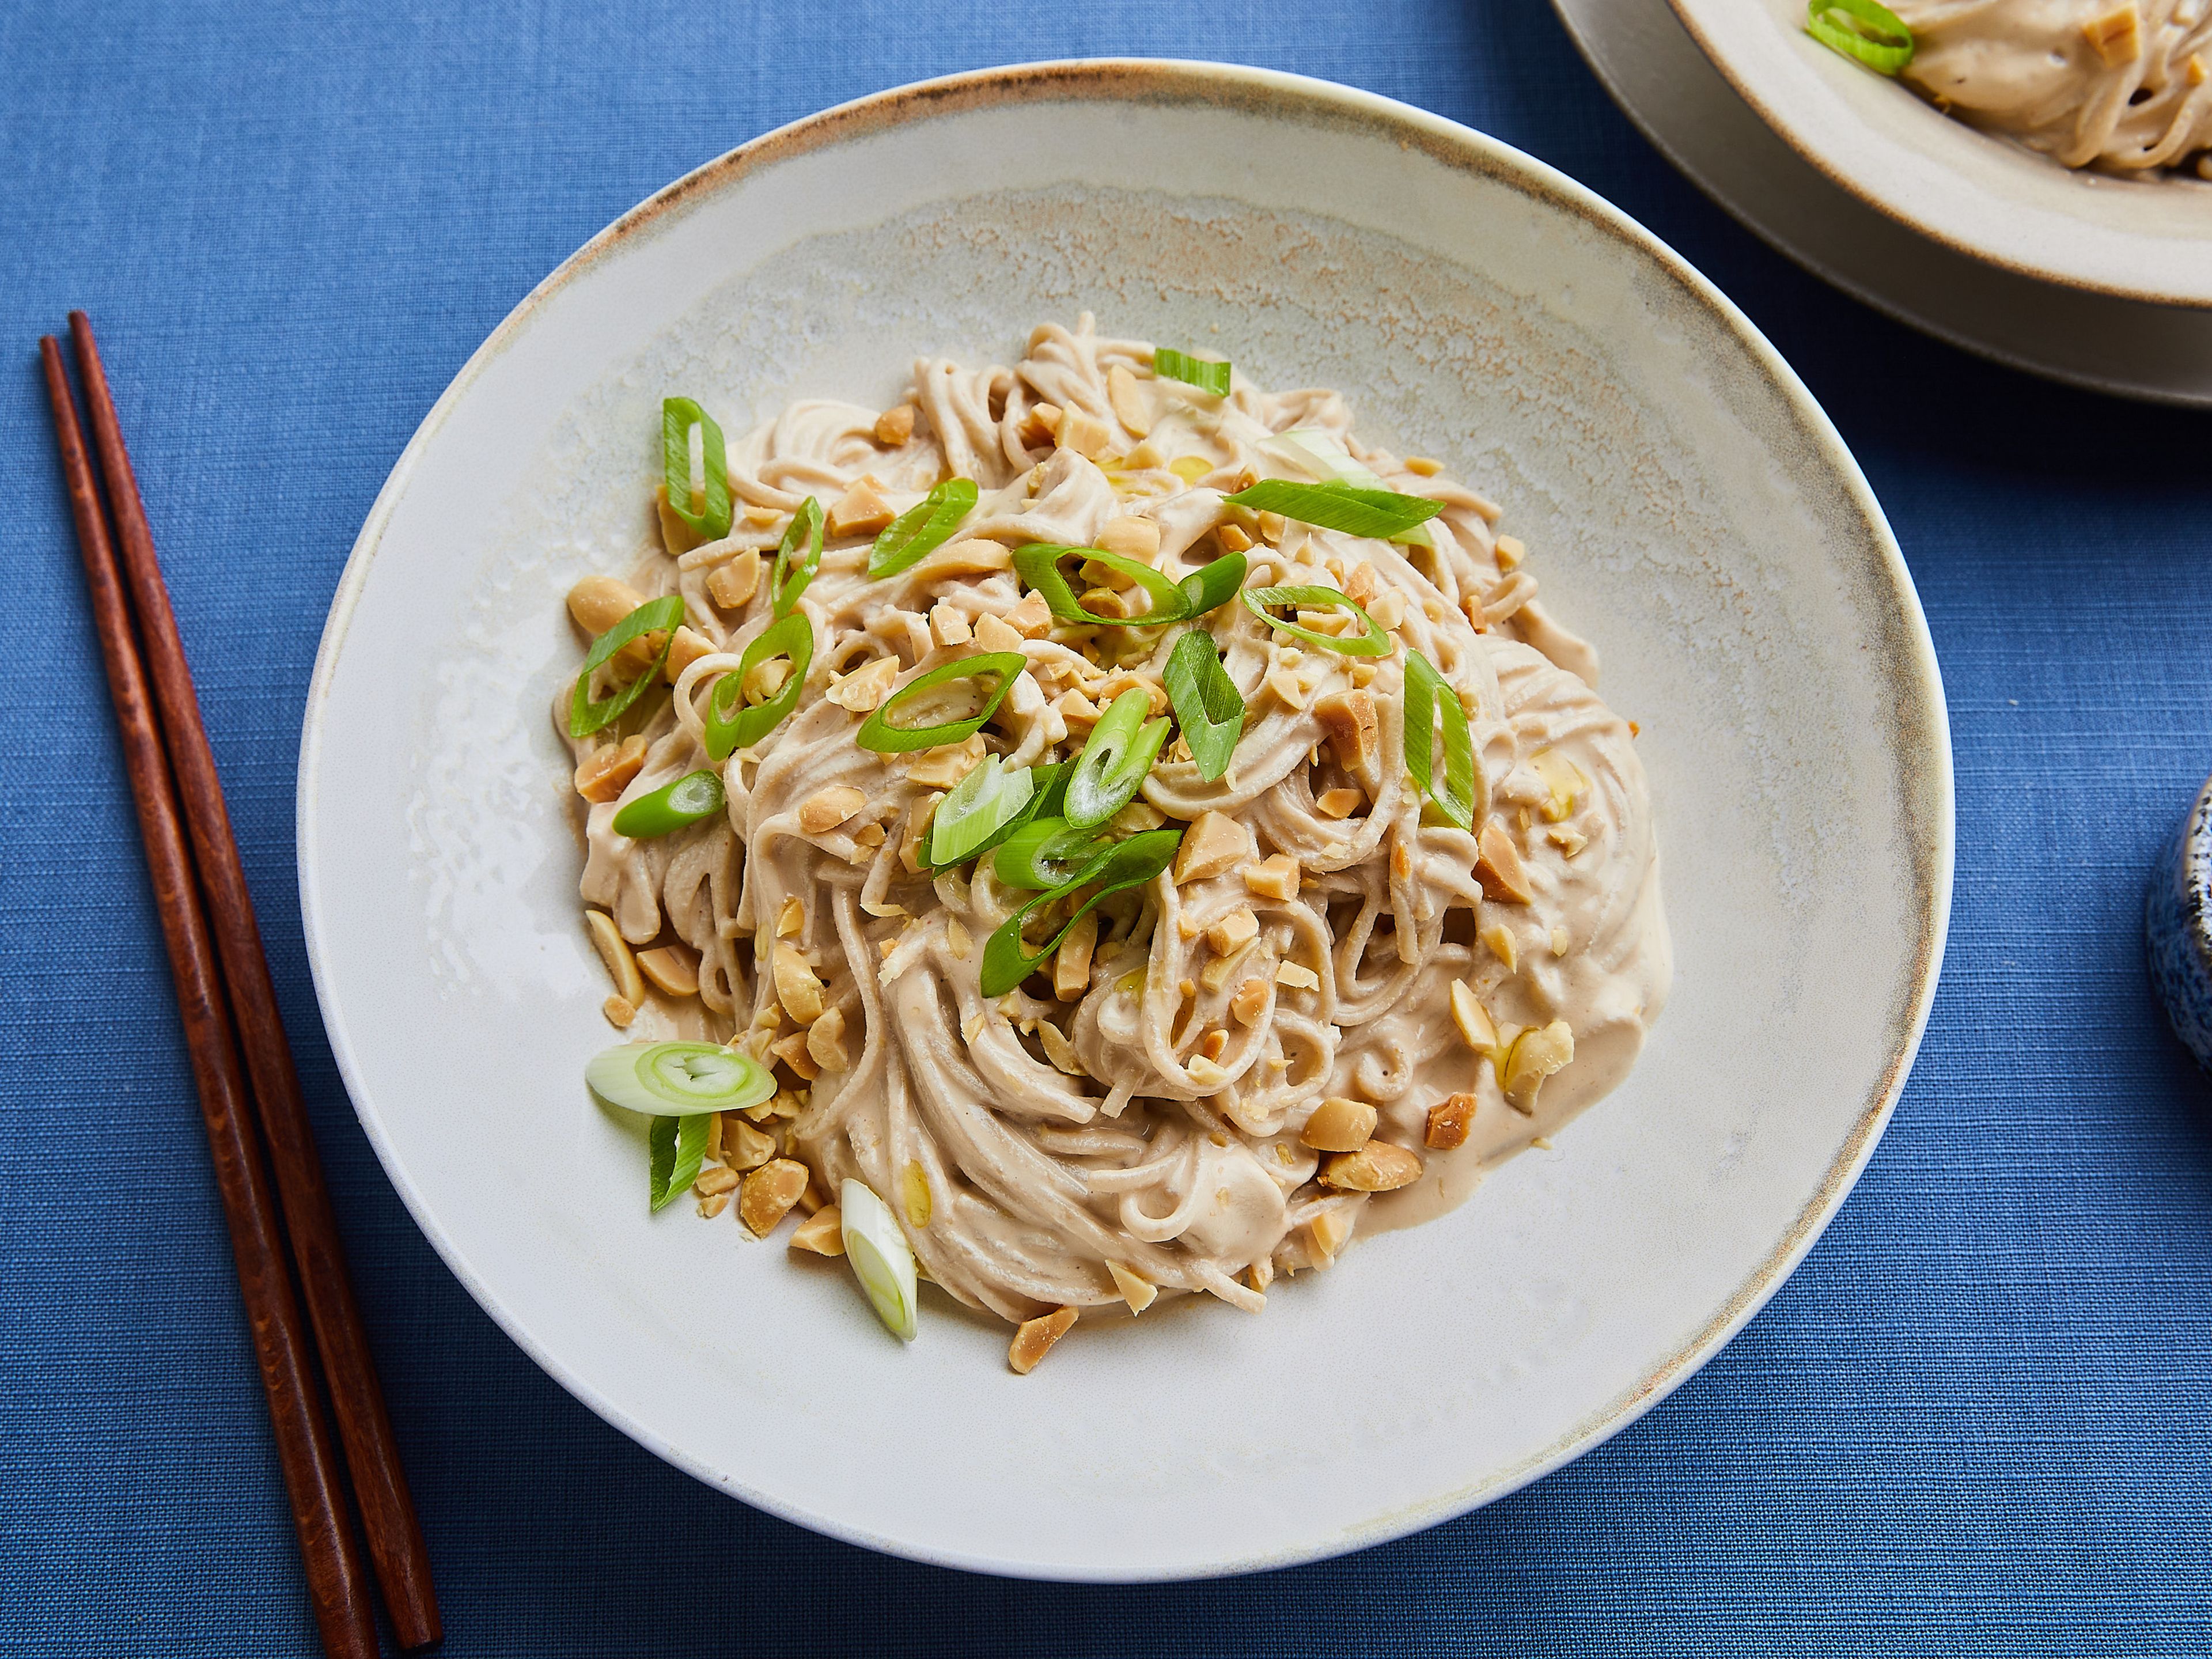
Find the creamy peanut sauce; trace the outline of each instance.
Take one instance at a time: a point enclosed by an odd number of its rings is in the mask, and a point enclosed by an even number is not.
[[[2012,138],[2071,167],[2094,167],[2131,173],[2185,169],[2212,178],[2212,6],[2207,0],[1900,0],[1892,8],[1913,33],[1916,51],[1902,77],[1944,110],[1979,127]]]
[[[957,1299],[1012,1320],[1124,1302],[1115,1274],[1260,1310],[1275,1275],[1327,1265],[1352,1231],[1421,1222],[1462,1202],[1487,1169],[1561,1125],[1620,1082],[1665,1001],[1672,973],[1646,783],[1628,726],[1596,696],[1596,653],[1543,611],[1517,544],[1496,534],[1499,508],[1437,471],[1361,443],[1334,392],[1206,393],[1152,374],[1149,344],[1097,337],[1089,320],[1040,328],[1013,368],[917,362],[902,420],[841,403],[803,401],[730,447],[733,533],[701,548],[679,533],[629,573],[636,596],[682,592],[690,619],[672,696],[648,697],[616,728],[571,744],[580,768],[637,733],[646,757],[617,796],[587,805],[581,895],[636,946],[675,945],[697,963],[697,995],[654,998],[632,1031],[730,1039],[778,1067],[797,1118],[764,1121],[825,1194],[854,1176],[891,1201],[927,1274]],[[995,1000],[979,988],[983,942],[1024,898],[981,865],[930,879],[914,856],[937,801],[988,750],[1011,765],[1070,758],[1116,690],[1157,687],[1179,629],[1095,629],[1051,623],[1008,568],[1008,550],[1036,543],[1125,545],[1175,580],[1231,550],[1245,552],[1248,584],[1323,585],[1358,599],[1393,637],[1389,656],[1361,659],[1291,641],[1233,601],[1204,619],[1249,709],[1229,773],[1208,783],[1179,745],[1166,750],[1118,829],[1189,824],[1184,848],[1218,847],[1213,866],[1108,901],[1089,957]],[[866,578],[872,522],[832,538],[800,605],[817,644],[799,708],[775,732],[723,765],[727,817],[647,842],[613,831],[621,805],[705,764],[699,706],[770,617],[766,579],[744,580],[809,493],[840,516],[867,491],[896,513],[946,477],[974,478],[981,498],[955,541],[899,577]],[[1383,488],[1441,501],[1425,544],[1368,540],[1224,506],[1253,477],[1312,477],[1281,434],[1325,434]],[[865,713],[896,684],[975,650],[1013,648],[1028,664],[993,723],[967,745],[880,756],[852,741]],[[1504,893],[1486,844],[1428,811],[1405,763],[1402,702],[1408,648],[1433,662],[1471,717],[1477,830],[1508,842],[1527,902]],[[1334,1099],[1373,1107],[1376,1144],[1419,1178],[1377,1194],[1333,1186],[1300,1133]],[[1431,1110],[1467,1095],[1464,1145],[1431,1145]],[[848,786],[859,809],[830,827],[807,829],[803,809]],[[1530,1062],[1549,1041],[1572,1058],[1549,1076]],[[927,1221],[902,1196],[921,1182]]]

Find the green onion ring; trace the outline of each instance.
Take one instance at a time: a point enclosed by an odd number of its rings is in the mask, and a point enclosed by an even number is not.
[[[685,608],[681,595],[668,595],[645,603],[592,641],[572,695],[569,719],[570,736],[580,738],[597,732],[620,717],[659,676],[673,640],[673,629],[684,620]],[[632,640],[656,631],[666,634],[654,662],[624,687],[596,702],[588,695],[592,674]]]
[[[939,483],[917,505],[901,514],[878,535],[872,549],[866,570],[870,580],[882,580],[904,572],[948,540],[980,499],[977,486],[971,478],[957,477]]]
[[[1182,734],[1202,780],[1217,781],[1226,771],[1242,733],[1246,706],[1244,699],[1223,667],[1213,639],[1202,629],[1190,629],[1177,641],[1162,674],[1180,725]]]
[[[657,1042],[630,1042],[603,1050],[586,1065],[585,1079],[592,1093],[610,1104],[649,1115],[672,1118],[720,1110],[741,1110],[770,1099],[777,1091],[774,1078],[763,1066],[738,1050],[701,1042],[668,1041]]]
[[[689,398],[666,398],[663,404],[664,471],[668,507],[673,514],[705,541],[717,540],[729,534],[732,517],[724,435],[717,423]],[[703,507],[695,511],[691,506],[693,489],[689,435],[695,425],[702,433],[704,480]]]
[[[756,744],[775,729],[796,708],[811,666],[814,641],[812,624],[805,616],[793,613],[774,622],[744,647],[737,670],[715,679],[703,720],[705,747],[710,758],[720,763],[738,749]],[[758,706],[741,706],[744,680],[756,666],[780,656],[790,658],[793,670],[775,695]]]
[[[1160,572],[1139,561],[1102,549],[1034,544],[1015,550],[1014,567],[1024,580],[1044,597],[1054,617],[1063,623],[1079,626],[1155,627],[1182,620],[1191,615],[1190,600],[1182,589]],[[1147,613],[1135,617],[1103,617],[1084,608],[1059,567],[1060,560],[1073,556],[1101,564],[1143,587],[1152,603]]]
[[[1134,797],[1164,745],[1170,724],[1166,719],[1147,720],[1152,705],[1149,692],[1133,687],[1118,696],[1092,730],[1075,763],[1066,787],[1064,816],[1073,828],[1091,829],[1104,823]]]
[[[1404,701],[1404,749],[1406,765],[1424,793],[1452,824],[1463,830],[1473,830],[1474,770],[1469,720],[1455,691],[1419,651],[1409,649],[1406,666]],[[1440,792],[1432,776],[1435,716],[1442,714],[1442,734],[1445,761],[1445,785]]]
[[[1908,24],[1875,0],[1809,0],[1807,30],[1819,42],[1885,75],[1895,76],[1910,64],[1917,46]]]
[[[933,869],[964,862],[1016,819],[1027,806],[1034,792],[1034,781],[1030,767],[1003,768],[1000,756],[989,755],[951,790],[939,804],[931,820],[927,857]]]
[[[1227,503],[1256,512],[1273,511],[1285,518],[1364,538],[1388,539],[1405,533],[1443,512],[1442,502],[1392,491],[1359,487],[1339,482],[1310,483],[1265,478],[1247,489],[1224,498]]]
[[[977,859],[1001,847],[1038,818],[1058,818],[1072,763],[1042,763],[1029,768],[1031,787],[1028,799],[1011,817],[957,860],[935,860],[928,845],[922,850],[921,863],[933,872]]]
[[[1388,656],[1394,647],[1389,636],[1359,605],[1336,589],[1316,585],[1246,589],[1240,596],[1246,607],[1273,629],[1316,647],[1352,656]],[[1310,609],[1335,608],[1348,611],[1364,625],[1365,635],[1356,641],[1328,635],[1273,616],[1270,608],[1278,606]]]
[[[703,1162],[713,1113],[676,1117],[655,1116],[647,1133],[650,1159],[650,1208],[656,1213],[683,1194],[697,1177]]]
[[[1171,348],[1158,348],[1154,353],[1153,366],[1155,375],[1191,385],[1218,397],[1227,395],[1231,389],[1231,364],[1227,361],[1199,359]]]
[[[1030,890],[1045,891],[1068,884],[1085,864],[1107,848],[1108,842],[1094,831],[1070,826],[1063,817],[1041,814],[1017,829],[994,851],[993,867],[994,877],[1003,885]]]
[[[879,753],[906,752],[957,743],[976,732],[998,711],[1017,676],[1026,667],[1026,659],[1021,652],[986,653],[945,663],[902,687],[870,714],[854,738],[858,746]],[[995,675],[997,683],[980,712],[964,719],[926,726],[908,727],[892,723],[891,714],[924,692],[961,680],[975,680]]]
[[[823,512],[817,498],[810,495],[796,511],[776,553],[769,579],[774,615],[780,619],[789,616],[818,570],[823,547]]]
[[[981,994],[992,1000],[1014,990],[1056,951],[1067,931],[1110,895],[1151,881],[1172,861],[1183,834],[1180,829],[1144,832],[1103,848],[1086,862],[1073,879],[1032,898],[1001,924],[987,942],[981,966]],[[1056,931],[1050,940],[1033,954],[1024,949],[1020,929],[1032,911],[1095,880],[1098,888]]]
[[[1247,572],[1247,561],[1242,553],[1229,553],[1183,578],[1179,586],[1189,607],[1188,616],[1194,617],[1207,614],[1235,595],[1242,585]]]
[[[613,825],[616,834],[639,840],[657,838],[705,819],[721,811],[726,802],[720,778],[713,771],[702,768],[625,805],[615,816]]]

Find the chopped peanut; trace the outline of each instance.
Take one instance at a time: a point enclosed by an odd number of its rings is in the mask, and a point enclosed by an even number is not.
[[[1276,983],[1291,989],[1310,990],[1318,988],[1320,979],[1314,969],[1293,962],[1284,962],[1278,964],[1275,974]]]
[[[1474,872],[1486,896],[1496,902],[1523,905],[1531,903],[1535,896],[1516,847],[1504,829],[1494,821],[1485,824],[1479,837],[1479,856]]]
[[[897,447],[909,441],[915,428],[916,410],[912,405],[902,404],[881,413],[874,423],[872,435],[878,443],[887,447]]]
[[[935,809],[945,796],[934,793],[927,796],[908,812],[899,854],[901,864],[909,874],[919,874],[921,868],[921,856]]]
[[[582,578],[570,589],[567,602],[571,616],[583,632],[595,637],[612,628],[646,602],[646,597],[623,580],[611,576],[593,575]]]
[[[1468,1138],[1470,1121],[1477,1103],[1474,1094],[1462,1092],[1455,1094],[1429,1109],[1425,1134],[1425,1145],[1434,1150],[1452,1150],[1463,1146]]]
[[[1095,725],[1103,716],[1103,712],[1078,690],[1071,688],[1054,701],[1051,706],[1072,729],[1076,726]]]
[[[1509,973],[1517,971],[1517,942],[1511,930],[1501,923],[1491,923],[1478,929],[1478,938],[1504,965]]]
[[[1248,890],[1257,896],[1281,900],[1294,898],[1299,890],[1301,870],[1296,860],[1288,854],[1278,854],[1245,868],[1243,877]]]
[[[1565,858],[1572,859],[1588,846],[1589,839],[1573,828],[1565,825],[1556,825],[1547,829],[1546,839],[1559,848]]]
[[[724,1114],[722,1156],[726,1164],[741,1174],[760,1167],[776,1155],[776,1143],[772,1137],[732,1114]]]
[[[1256,917],[1249,906],[1238,906],[1205,930],[1208,944],[1214,951],[1222,957],[1234,957],[1253,940],[1258,932]]]
[[[1018,435],[1024,448],[1048,447],[1054,442],[1063,414],[1060,407],[1048,403],[1040,403],[1031,408],[1020,423]]]
[[[696,1212],[701,1218],[711,1219],[718,1216],[730,1206],[732,1194],[726,1191],[701,1197],[696,1204]]]
[[[672,510],[668,501],[665,483],[656,483],[653,489],[656,514],[665,548],[672,557],[678,556],[701,544],[702,538]],[[695,495],[692,499],[696,502],[698,499]]]
[[[1323,1185],[1346,1191],[1376,1192],[1394,1190],[1412,1183],[1420,1176],[1422,1167],[1419,1157],[1409,1150],[1384,1141],[1371,1139],[1357,1151],[1333,1154],[1325,1160],[1318,1178]]]
[[[728,561],[714,568],[706,580],[707,593],[715,605],[726,611],[736,611],[749,603],[758,588],[763,566],[761,552],[756,549],[744,549]]]
[[[829,510],[825,526],[827,537],[873,536],[889,525],[894,514],[878,492],[878,487],[871,477],[865,477],[850,487]]]
[[[1265,1006],[1267,994],[1266,981],[1255,977],[1246,981],[1231,1000],[1230,1008],[1232,1016],[1243,1024],[1249,1026],[1256,1024]]]
[[[1077,1322],[1079,1310],[1073,1307],[1063,1307],[1048,1315],[1026,1322],[1018,1328],[1009,1349],[1009,1363],[1015,1372],[1026,1375],[1034,1369],[1054,1345]]]
[[[1493,1022],[1465,981],[1455,981],[1449,988],[1449,999],[1452,1018],[1468,1046],[1477,1054],[1487,1053],[1498,1045],[1498,1034]]]
[[[665,679],[672,685],[690,665],[702,657],[712,654],[716,649],[710,641],[687,626],[678,626],[675,631],[663,672]]]
[[[698,990],[697,955],[682,945],[671,945],[638,952],[635,959],[644,977],[665,994],[678,997],[696,995]]]
[[[1046,633],[1052,621],[1049,607],[1042,595],[1033,592],[1026,595],[1003,619],[1018,635],[1025,639],[1040,638]]]
[[[1061,1002],[1079,1001],[1089,988],[1091,961],[1099,930],[1097,915],[1095,911],[1085,914],[1066,932],[1056,953],[1053,969],[1055,997]]]
[[[1297,1137],[1302,1144],[1311,1149],[1329,1152],[1351,1152],[1366,1145],[1373,1135],[1379,1117],[1375,1106],[1344,1097],[1334,1097],[1324,1099],[1316,1109]]]
[[[1494,549],[1496,562],[1500,573],[1510,573],[1523,562],[1527,556],[1525,545],[1516,537],[1506,535],[1497,538]]]
[[[926,1229],[930,1224],[933,1211],[932,1194],[927,1171],[918,1159],[909,1159],[904,1165],[901,1176],[901,1194],[907,1221],[916,1229]]]
[[[645,1002],[644,985],[635,957],[609,915],[603,911],[588,908],[583,913],[594,945],[612,979],[617,995],[635,1010]],[[625,1025],[627,1021],[615,1022]]]
[[[1134,376],[1127,368],[1116,364],[1107,372],[1109,401],[1121,425],[1133,435],[1141,439],[1151,431],[1152,418]]]
[[[1531,757],[1530,766],[1547,787],[1548,798],[1540,810],[1540,814],[1547,823],[1559,823],[1571,816],[1578,796],[1589,788],[1589,781],[1577,767],[1555,750],[1547,749]]]
[[[1109,1260],[1106,1264],[1113,1283],[1133,1314],[1139,1314],[1151,1305],[1157,1297],[1157,1286],[1133,1269]]]
[[[1255,1260],[1244,1270],[1243,1277],[1249,1286],[1255,1291],[1264,1293],[1272,1283],[1274,1265],[1270,1258],[1263,1256]]]
[[[1207,1031],[1199,1046],[1199,1054],[1209,1060],[1218,1061],[1227,1047],[1228,1037],[1225,1030],[1217,1028]]]
[[[926,556],[909,574],[917,585],[947,577],[993,573],[1012,569],[1012,551],[1002,544],[982,538],[964,538],[952,542]]]
[[[1048,1059],[1057,1070],[1069,1076],[1087,1075],[1070,1041],[1058,1027],[1048,1021],[1038,1024],[1036,1032]]]
[[[845,1253],[842,1232],[842,1210],[837,1205],[823,1205],[795,1230],[789,1241],[789,1249],[830,1257],[842,1256]]]
[[[1532,1114],[1537,1095],[1544,1080],[1572,1061],[1574,1051],[1572,1030],[1565,1021],[1554,1021],[1547,1025],[1522,1032],[1513,1042],[1499,1079],[1506,1102],[1525,1115]]]
[[[1227,872],[1249,856],[1250,846],[1247,833],[1236,820],[1219,811],[1204,811],[1184,835],[1176,854],[1174,878],[1178,885],[1207,880]]]
[[[628,1028],[634,1021],[637,1012],[636,1006],[620,995],[610,995],[603,1004],[603,1013],[609,1022],[618,1028]]]
[[[807,1034],[807,1051],[820,1070],[825,1072],[842,1072],[848,1069],[850,1064],[843,1042],[846,1021],[843,1012],[833,1006],[826,1010],[809,1029]]]
[[[981,733],[975,733],[960,744],[945,745],[920,751],[907,769],[907,777],[911,782],[929,787],[950,789],[983,762],[987,749]]]
[[[739,1184],[738,1171],[727,1167],[716,1166],[702,1170],[693,1182],[692,1191],[703,1197],[726,1193]]]
[[[977,619],[972,629],[975,643],[982,650],[988,652],[1020,651],[1024,637],[1006,621],[998,617],[986,614]]]
[[[633,734],[617,744],[609,744],[594,750],[575,769],[574,783],[578,793],[590,802],[603,803],[617,799],[642,767],[648,744],[641,734]]]
[[[811,1082],[820,1076],[820,1072],[806,1047],[806,1033],[802,1030],[781,1038],[769,1046],[768,1054],[786,1066],[802,1079]]]
[[[886,698],[901,670],[896,656],[878,657],[833,682],[823,694],[827,700],[852,712],[862,714],[872,712]]]
[[[742,693],[747,702],[757,706],[775,696],[790,676],[793,666],[788,659],[772,657],[757,662],[745,673],[742,684]]]
[[[1348,817],[1363,803],[1364,797],[1358,790],[1347,787],[1335,787],[1324,792],[1316,800],[1316,809],[1326,817],[1340,820]]]
[[[2113,8],[2081,25],[2083,36],[2107,69],[2116,69],[2136,59],[2141,52],[2140,15],[2135,0],[2127,0],[2127,3]]]
[[[823,1012],[823,983],[804,955],[793,946],[778,941],[772,949],[772,971],[778,998],[787,1013],[799,1024],[809,1024],[820,1017]]]
[[[1288,667],[1279,665],[1269,668],[1261,683],[1288,708],[1295,712],[1303,712],[1306,706],[1307,690],[1297,674]]]
[[[866,804],[866,794],[858,787],[848,785],[833,787],[817,792],[802,803],[798,811],[798,823],[802,832],[811,835],[824,833],[849,821]]]
[[[797,896],[787,896],[779,910],[775,929],[776,937],[782,938],[795,936],[803,929],[805,920],[804,904]]]
[[[972,626],[966,613],[948,601],[939,601],[930,611],[930,622],[933,636],[939,647],[951,647],[968,643],[972,637]]]
[[[1329,733],[1338,763],[1352,771],[1373,763],[1380,754],[1379,725],[1376,702],[1371,692],[1357,689],[1350,692],[1333,693],[1316,700],[1313,711]]]
[[[1308,1224],[1307,1231],[1310,1254],[1315,1257],[1316,1266],[1330,1266],[1348,1239],[1352,1230],[1351,1218],[1346,1211],[1340,1209],[1323,1212]]]
[[[1108,520],[1097,536],[1095,544],[1103,550],[1150,564],[1158,557],[1161,538],[1160,526],[1155,520],[1133,516],[1121,516]]]
[[[1442,471],[1442,464],[1435,459],[1420,456],[1407,456],[1403,462],[1407,471],[1418,476],[1427,477],[1436,476]]]
[[[794,1206],[807,1185],[809,1173],[805,1165],[790,1158],[776,1158],[744,1177],[738,1203],[739,1216],[756,1237],[765,1237]]]
[[[1063,411],[1056,435],[1060,446],[1095,460],[1105,453],[1112,434],[1105,422],[1079,409]]]
[[[1249,550],[1253,544],[1252,539],[1238,525],[1224,524],[1217,528],[1216,538],[1224,552],[1238,552]]]

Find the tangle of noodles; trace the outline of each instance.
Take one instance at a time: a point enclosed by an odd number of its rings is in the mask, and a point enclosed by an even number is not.
[[[2188,168],[2212,175],[2212,6],[2204,0],[1899,0],[1893,9],[1914,35],[1915,52],[1902,76],[1944,110],[1991,131],[2011,137],[2070,167],[2095,167],[2124,173]]]
[[[811,1173],[811,1204],[857,1176],[892,1203],[926,1275],[956,1298],[1012,1320],[1118,1302],[1136,1279],[1257,1310],[1274,1274],[1328,1263],[1356,1224],[1403,1224],[1458,1201],[1486,1166],[1553,1129],[1624,1075],[1665,998],[1670,969],[1644,778],[1626,725],[1596,698],[1595,653],[1548,617],[1493,504],[1416,462],[1362,444],[1334,392],[1208,393],[1152,374],[1149,345],[1097,337],[1086,315],[1075,330],[1046,325],[1013,368],[917,361],[904,414],[804,400],[728,447],[733,533],[697,546],[672,526],[629,574],[635,599],[680,592],[690,616],[670,658],[673,690],[645,696],[614,726],[572,744],[580,768],[641,737],[644,760],[617,796],[586,805],[582,896],[630,941],[696,963],[696,996],[653,996],[640,1029],[735,1042],[778,1069],[783,1093],[747,1115]],[[1176,579],[1251,537],[1247,582],[1339,586],[1437,666],[1473,716],[1477,823],[1510,839],[1534,897],[1504,903],[1486,895],[1475,835],[1427,821],[1402,754],[1403,648],[1368,659],[1297,647],[1235,602],[1204,618],[1249,708],[1232,767],[1212,784],[1172,742],[1116,827],[1206,822],[1234,846],[1219,872],[1177,883],[1175,870],[1105,902],[1094,947],[993,1001],[980,993],[981,943],[1022,901],[983,861],[932,879],[915,866],[930,811],[987,751],[1017,764],[1071,757],[1118,690],[1158,688],[1178,628],[1113,629],[1053,625],[1009,567],[1012,548],[1132,538]],[[727,813],[651,841],[614,831],[621,805],[702,766],[705,699],[772,616],[763,559],[810,493],[831,510],[822,567],[799,603],[817,644],[796,711],[721,767]],[[1296,476],[1263,442],[1291,428],[1326,430],[1393,489],[1442,501],[1427,546],[1373,541],[1224,507],[1222,497],[1256,476]],[[1028,662],[994,721],[963,745],[881,756],[853,741],[866,711],[920,671],[1009,641]],[[957,539],[887,580],[866,574],[873,529],[841,535],[856,485],[899,512],[952,476],[974,479],[981,497]],[[1418,1182],[1378,1195],[1327,1185],[1300,1132],[1328,1099],[1372,1106],[1377,1136],[1423,1160]],[[1567,1026],[1574,1058],[1516,1107],[1500,1091],[1517,1032]],[[1497,1042],[1477,1050],[1452,1012],[1455,982],[1497,1023]],[[1371,700],[1379,731],[1366,746],[1330,723],[1355,692]],[[1430,1108],[1469,1096],[1464,1144],[1429,1136]],[[819,981],[819,1000],[782,994],[778,960]],[[848,787],[836,823],[805,805]],[[760,1144],[727,1122],[720,1151]]]

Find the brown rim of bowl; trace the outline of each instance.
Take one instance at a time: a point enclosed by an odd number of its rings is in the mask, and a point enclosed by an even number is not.
[[[654,1454],[708,1485],[821,1534],[886,1553],[972,1571],[1073,1582],[1158,1582],[1222,1577],[1324,1559],[1401,1537],[1504,1498],[1612,1437],[1667,1396],[1723,1346],[1774,1294],[1825,1229],[1864,1168],[1894,1109],[1929,1018],[1944,949],[1952,886],[1954,815],[1951,750],[1939,668],[1910,573],[1863,473],[1817,401],[1752,322],[1705,276],[1634,219],[1553,168],[1476,131],[1398,101],[1309,76],[1196,60],[1105,58],[1001,66],[890,88],[796,120],[705,163],[618,217],[531,289],[463,366],[412,435],[373,505],[343,570],[327,618],[307,700],[295,799],[299,879],[309,963],[336,1060],[367,1134],[417,1225],[480,1306],[551,1376],[597,1413]],[[1260,1556],[1214,1560],[1190,1569],[1087,1575],[896,1543],[745,1488],[653,1434],[570,1372],[531,1332],[517,1327],[394,1170],[385,1136],[354,1093],[351,1041],[325,1001],[317,919],[316,805],[322,714],[339,654],[381,537],[422,451],[486,366],[505,351],[549,297],[626,242],[690,203],[766,165],[945,111],[1073,100],[1243,106],[1386,137],[1453,168],[1497,180],[1571,214],[1638,251],[1723,322],[1834,465],[1895,597],[1890,641],[1922,669],[1897,711],[1895,730],[1924,734],[1921,793],[1905,792],[1911,878],[1920,913],[1909,987],[1887,1012],[1890,1056],[1814,1194],[1771,1249],[1697,1333],[1626,1389],[1539,1450],[1467,1487],[1359,1520],[1335,1536]]]
[[[2212,310],[2212,295],[2192,298],[2073,276],[1990,252],[1898,207],[1872,191],[1802,141],[1789,125],[1778,118],[1771,105],[1735,70],[1726,57],[1717,51],[1686,9],[1684,0],[1665,0],[1701,52],[1762,122],[1802,159],[1844,191],[1887,217],[1945,247],[1992,267],[2040,283],[2109,298],[2175,310]],[[2044,164],[2069,174],[2076,171],[2045,159]]]

